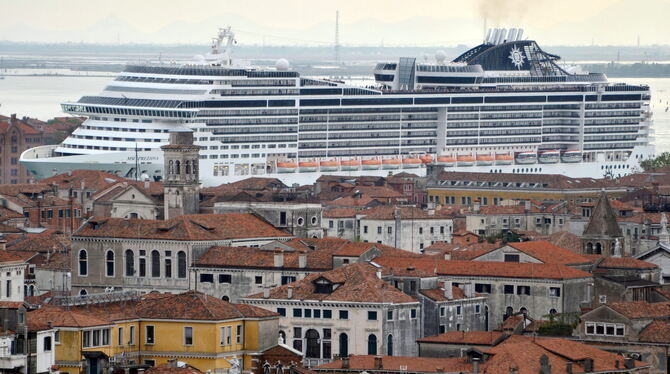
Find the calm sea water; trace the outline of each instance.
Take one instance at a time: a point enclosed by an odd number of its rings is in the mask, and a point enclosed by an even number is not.
[[[112,78],[108,77],[93,77],[79,76],[75,77],[59,76],[6,76],[5,79],[0,79],[0,114],[8,115],[15,112],[19,116],[28,116],[44,120],[58,116],[63,116],[60,107],[61,102],[78,100],[81,96],[98,94]],[[633,84],[646,84],[652,88],[652,108],[654,112],[654,124],[657,152],[670,151],[670,78],[613,78],[612,81],[623,82]]]

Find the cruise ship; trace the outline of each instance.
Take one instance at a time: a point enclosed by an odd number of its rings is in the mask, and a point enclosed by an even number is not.
[[[583,72],[560,63],[560,57],[543,51],[534,40],[524,39],[522,29],[490,29],[483,43],[448,62],[444,52],[437,52],[434,60],[407,58],[377,64],[374,69],[374,85],[358,86],[339,81],[302,76],[282,58],[274,68],[253,68],[235,63],[231,54],[236,37],[229,27],[220,29],[208,54],[195,56],[189,63],[129,64],[100,94],[61,104],[64,112],[88,119],[61,144],[28,149],[19,161],[38,179],[75,169],[99,169],[127,177],[160,180],[164,171],[160,146],[166,145],[171,129],[190,128],[201,149],[199,167],[202,185],[216,185],[255,176],[278,177],[286,183],[311,183],[323,174],[356,175],[384,175],[405,171],[421,175],[432,165],[449,170],[480,172],[562,174],[575,177],[621,176],[637,169],[641,160],[654,156],[652,118],[649,86],[611,83],[604,74]]]

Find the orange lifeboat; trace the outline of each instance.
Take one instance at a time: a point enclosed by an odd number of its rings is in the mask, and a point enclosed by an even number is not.
[[[430,155],[426,154],[419,157],[423,164],[428,164],[433,162],[433,157]]]
[[[370,160],[365,160],[361,161],[363,170],[377,170],[381,167],[382,163],[382,161],[377,159],[372,159]]]
[[[514,159],[513,155],[509,154],[496,154],[495,159],[495,164],[498,165],[508,165],[512,164]]]
[[[417,168],[422,164],[422,160],[418,158],[404,158],[402,162],[403,164],[403,168]]]
[[[340,162],[341,168],[341,170],[346,171],[354,171],[359,169],[360,165],[361,164],[359,160],[343,160]]]
[[[492,165],[494,161],[494,157],[492,155],[486,154],[477,154],[476,159],[476,164],[479,166],[488,166]]]
[[[461,155],[457,156],[457,166],[473,166],[475,162],[475,157],[474,157],[470,155]]]
[[[455,156],[439,156],[438,155],[436,164],[441,166],[450,167],[454,166],[455,165],[457,160]]]
[[[385,159],[383,160],[382,161],[382,168],[385,169],[396,169],[400,168],[402,162],[398,159]]]
[[[301,172],[316,172],[319,167],[319,163],[315,161],[303,161],[298,163],[300,173]]]
[[[277,162],[277,172],[280,173],[291,173],[296,171],[297,165],[295,162]]]
[[[324,161],[320,161],[320,170],[323,171],[337,171],[339,168],[339,162],[332,160],[328,161],[328,160]]]

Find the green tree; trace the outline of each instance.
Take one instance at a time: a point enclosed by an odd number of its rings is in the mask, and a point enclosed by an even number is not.
[[[651,159],[647,159],[640,162],[640,167],[646,171],[665,167],[670,166],[670,152],[664,152],[655,158]]]

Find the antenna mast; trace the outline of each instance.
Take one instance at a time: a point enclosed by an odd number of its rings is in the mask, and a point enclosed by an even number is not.
[[[335,52],[335,60],[336,64],[340,65],[340,54],[339,33],[339,10],[336,11],[335,30],[335,46],[334,44]]]

